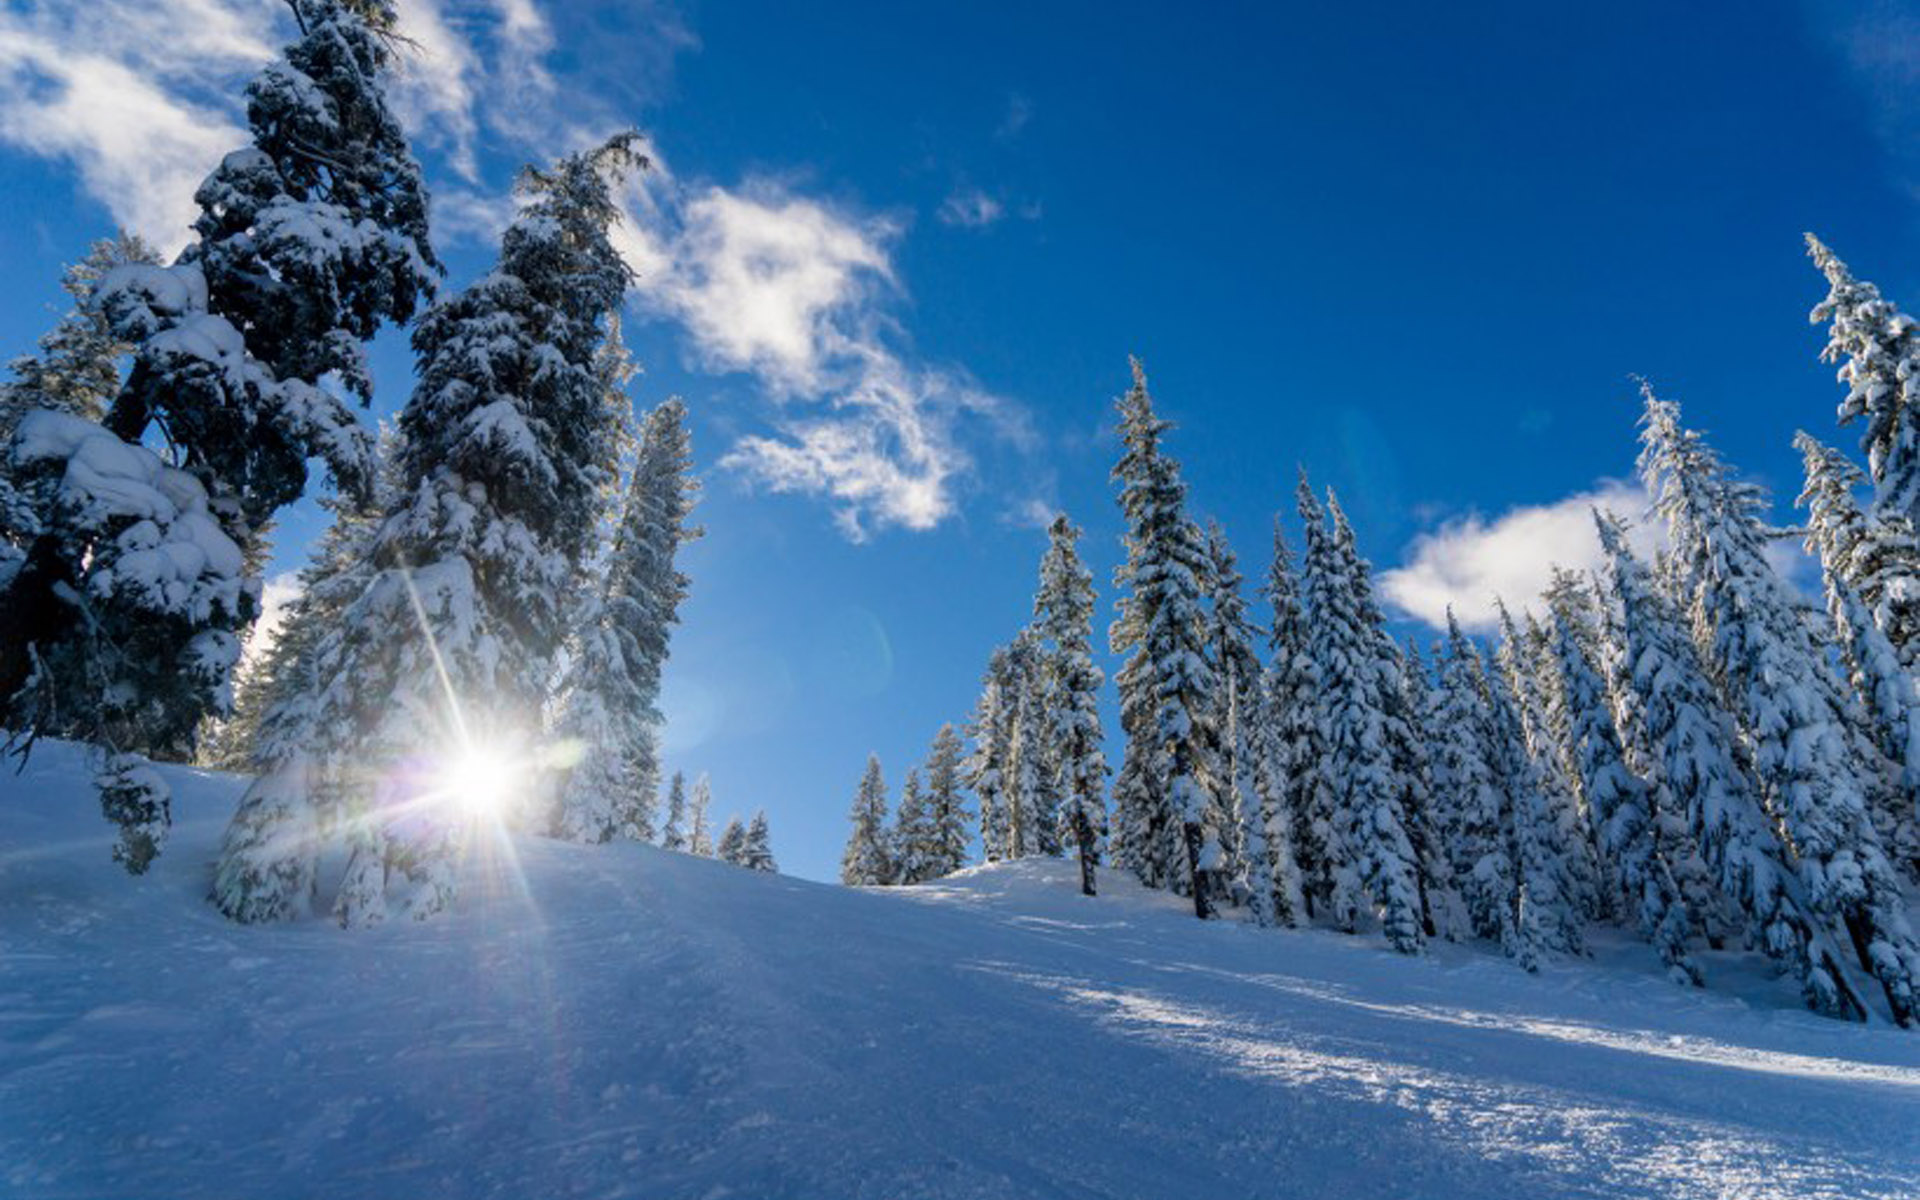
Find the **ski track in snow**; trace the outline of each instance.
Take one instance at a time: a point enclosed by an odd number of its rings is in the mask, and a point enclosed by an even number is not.
[[[322,921],[267,928],[231,926],[203,902],[211,860],[240,782],[174,768],[177,830],[151,876],[121,876],[73,748],[43,744],[22,774],[0,779],[0,1196],[25,1198],[572,1197],[781,1198],[1222,1197],[1822,1197],[1874,1200],[1920,1196],[1920,1037],[1813,1018],[1748,955],[1704,955],[1713,990],[1687,991],[1664,982],[1650,950],[1603,936],[1594,960],[1526,976],[1486,950],[1443,946],[1412,962],[1368,939],[1192,922],[1181,902],[1103,872],[1107,896],[1080,898],[1071,863],[1029,861],[878,894],[821,886],[636,846],[580,847],[515,837],[472,865],[458,912],[430,924],[345,933]]]

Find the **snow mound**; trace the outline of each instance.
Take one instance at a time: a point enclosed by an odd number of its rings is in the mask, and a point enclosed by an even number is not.
[[[459,906],[442,920],[345,933],[326,924],[235,927],[204,903],[219,834],[243,787],[237,779],[167,767],[177,819],[172,844],[147,877],[127,878],[109,861],[114,832],[92,811],[80,752],[45,744],[0,795],[0,1197],[737,1197],[745,1198],[1270,1197],[1910,1197],[1920,1193],[1920,1038],[1819,1019],[1744,957],[1702,960],[1719,991],[1674,988],[1643,945],[1602,943],[1592,964],[1559,965],[1530,978],[1493,955],[1448,946],[1409,961],[1365,940],[1194,922],[1179,901],[1108,875],[1099,900],[1080,898],[1071,864],[1037,860],[977,869],[923,887],[857,891],[774,877],[645,847],[510,839],[472,863]]]

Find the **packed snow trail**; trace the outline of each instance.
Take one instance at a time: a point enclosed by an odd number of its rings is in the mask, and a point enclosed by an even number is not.
[[[1530,978],[1491,954],[1448,946],[1412,961],[1367,940],[1194,922],[1182,903],[1104,874],[1108,896],[1080,898],[1071,861],[1025,861],[913,889],[861,892],[773,877],[637,845],[586,847],[516,837],[472,875],[457,910],[434,922],[346,933],[323,922],[250,928],[228,924],[205,901],[212,856],[240,782],[177,769],[174,839],[147,878],[121,875],[74,749],[43,744],[24,773],[0,781],[0,1196],[37,1198],[534,1197],[944,1198],[1653,1196],[1894,1198],[1920,1195],[1920,1037],[1819,1019],[1745,957],[1703,956],[1714,992],[1674,988],[1643,945],[1605,943],[1597,965],[1558,965]]]

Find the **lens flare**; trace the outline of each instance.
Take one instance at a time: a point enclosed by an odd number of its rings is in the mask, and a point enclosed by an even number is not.
[[[514,763],[504,757],[479,747],[468,747],[442,769],[437,789],[445,800],[471,817],[498,820],[505,816],[516,795],[516,783],[519,772]]]

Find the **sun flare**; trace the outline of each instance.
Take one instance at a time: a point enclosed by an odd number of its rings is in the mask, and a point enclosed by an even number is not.
[[[480,747],[468,747],[445,766],[441,775],[438,789],[446,800],[470,816],[497,820],[504,816],[515,795],[518,767],[506,758]]]

